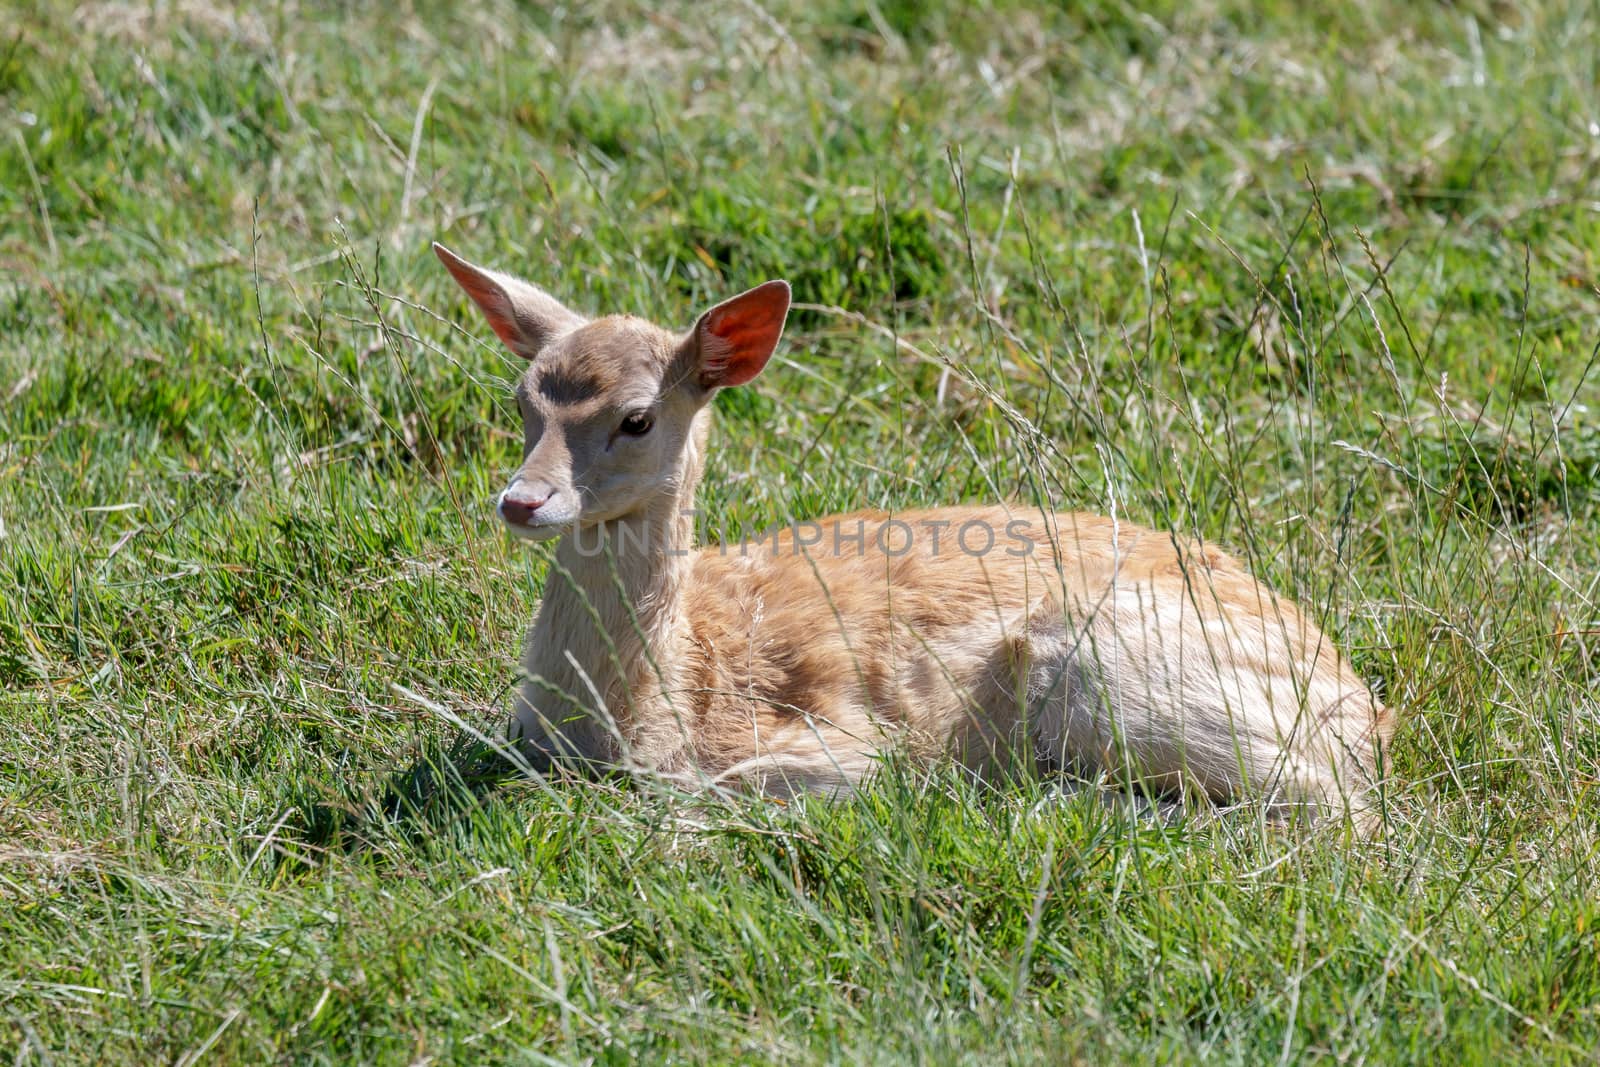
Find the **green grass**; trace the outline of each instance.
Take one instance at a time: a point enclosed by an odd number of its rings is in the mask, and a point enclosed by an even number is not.
[[[1593,3],[1156,3],[867,3],[239,5],[13,0],[0,28],[0,1047],[19,1063],[502,1062],[1588,1062],[1600,1040],[1600,329],[1600,11]],[[708,522],[736,531],[835,510],[1018,497],[1119,515],[1220,541],[1313,611],[1400,714],[1381,838],[1265,827],[1252,815],[1193,812],[1171,825],[1031,784],[991,791],[895,768],[848,802],[709,804],[606,783],[478,782],[458,725],[496,732],[549,553],[507,543],[489,506],[519,447],[505,381],[515,371],[427,251],[432,239],[537,280],[578,306],[686,324],[708,303],[774,275],[792,279],[800,302],[781,356],[752,390],[724,395],[703,500]]]

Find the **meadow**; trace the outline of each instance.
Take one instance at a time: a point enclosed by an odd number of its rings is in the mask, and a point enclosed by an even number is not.
[[[529,4],[8,0],[0,14],[0,1054],[20,1063],[1592,1063],[1600,1031],[1600,6],[1579,0],[1078,3],[742,0]],[[621,781],[534,781],[499,765],[475,738],[497,735],[551,553],[506,538],[491,507],[522,443],[507,385],[517,368],[428,251],[435,238],[594,312],[624,310],[685,327],[709,304],[773,276],[791,281],[798,301],[780,354],[754,387],[721,394],[701,509],[730,535],[835,511],[1015,499],[1112,514],[1221,544],[1310,610],[1399,714],[1376,837],[1191,807],[1162,819],[1105,791],[1022,782],[995,789],[890,763],[862,794],[839,801],[675,798]]]

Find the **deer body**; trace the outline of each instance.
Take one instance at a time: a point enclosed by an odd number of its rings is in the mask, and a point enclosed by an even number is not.
[[[1220,551],[1100,516],[1000,507],[844,515],[798,525],[761,541],[696,549],[691,511],[707,445],[710,393],[754,378],[775,349],[788,305],[788,286],[773,282],[711,309],[684,338],[630,317],[583,320],[528,283],[478,268],[435,248],[508,346],[531,361],[517,391],[526,431],[524,462],[498,506],[514,533],[538,539],[561,535],[538,618],[529,635],[513,731],[535,756],[631,767],[696,785],[751,787],[775,794],[849,789],[892,748],[926,760],[951,756],[989,778],[1019,770],[1099,772],[1161,790],[1361,809],[1393,720],[1313,623]]]

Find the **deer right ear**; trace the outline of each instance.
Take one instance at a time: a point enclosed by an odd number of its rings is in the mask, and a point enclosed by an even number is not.
[[[584,324],[585,320],[538,287],[510,276],[482,268],[468,262],[436,242],[431,247],[455,279],[481,310],[491,327],[511,351],[525,359],[531,360],[552,341]]]

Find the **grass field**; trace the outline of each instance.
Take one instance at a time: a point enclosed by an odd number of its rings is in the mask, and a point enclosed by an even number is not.
[[[0,1051],[18,1063],[1069,1062],[1591,1062],[1600,1039],[1600,149],[1600,6],[1579,2],[1241,2],[879,3],[279,4],[9,0],[0,19]],[[1089,792],[1063,797],[1038,784],[997,791],[891,767],[863,795],[831,804],[671,800],[624,785],[472,781],[471,731],[497,732],[550,552],[509,543],[490,506],[519,449],[507,358],[427,250],[436,237],[476,260],[520,272],[588,311],[628,310],[678,325],[737,289],[783,275],[800,301],[778,359],[753,389],[723,394],[702,508],[731,533],[839,510],[1019,498],[1108,513],[1221,542],[1313,611],[1399,713],[1381,835],[1370,842],[1197,810],[1166,825]]]

